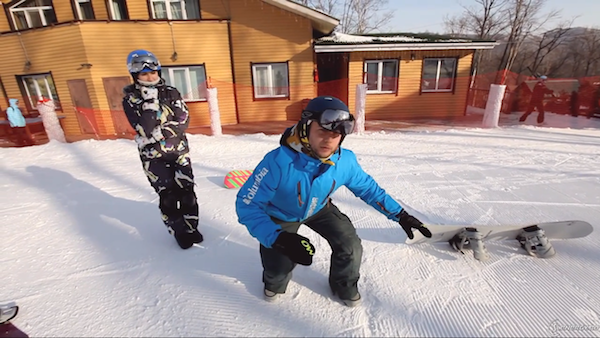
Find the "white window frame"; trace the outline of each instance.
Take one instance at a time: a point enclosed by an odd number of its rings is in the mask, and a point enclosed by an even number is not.
[[[111,19],[111,20],[118,21],[127,20],[126,15],[127,14],[126,10],[124,9],[122,10],[125,10],[125,12],[119,14],[123,14],[121,19],[116,19],[116,17],[114,7],[114,0],[108,0],[108,5],[110,13]],[[126,2],[124,0],[123,5],[126,6]]]
[[[455,83],[454,82],[456,75],[458,64],[458,58],[424,58],[423,63],[426,60],[437,60],[437,68],[435,82],[435,89],[422,89],[421,92],[453,92]],[[438,89],[439,84],[441,69],[442,64],[443,60],[454,60],[454,66],[452,75],[451,88],[449,89]],[[423,72],[421,76],[421,81],[424,81],[423,76]]]
[[[271,63],[262,63],[252,64],[252,68],[253,88],[254,98],[260,99],[267,98],[286,98],[290,97],[290,92],[289,81],[290,83],[289,74],[289,64],[286,62],[275,62]],[[285,65],[287,74],[287,94],[282,94],[278,95],[274,93],[275,87],[273,81],[274,76],[273,69],[273,65]],[[256,67],[267,67],[268,73],[268,86],[270,93],[265,95],[259,95],[257,92],[257,85],[258,82]]]
[[[14,5],[9,9],[14,25],[15,29],[18,29],[17,21],[14,14],[16,12],[24,12],[28,28],[34,28],[31,22],[31,18],[29,12],[38,11],[42,22],[42,26],[48,26],[44,12],[46,10],[53,10],[52,6],[27,7],[21,8],[16,8],[28,0],[23,0]]]
[[[378,64],[377,85],[377,89],[373,90],[367,90],[367,94],[388,94],[397,92],[398,84],[398,80],[397,76],[399,68],[399,63],[397,59],[385,59],[381,60],[364,60],[364,76],[363,83],[367,85],[367,80],[368,72],[367,74],[368,64]],[[393,90],[389,91],[390,90],[382,90],[383,82],[383,64],[386,62],[391,62],[395,63],[396,69],[395,67],[396,73],[396,82]]]
[[[84,19],[82,13],[81,7],[81,3],[91,3],[89,4],[93,6],[93,5],[91,0],[74,0],[79,20],[92,20],[96,18],[86,19]]]
[[[36,79],[43,78],[48,93],[52,94],[51,86],[48,81],[48,77],[52,77],[50,73],[44,73],[46,74],[30,75],[24,75],[20,77],[23,86],[27,95],[28,100],[32,109],[37,110],[37,102],[33,103],[31,94],[29,91],[29,87],[25,80],[28,79],[32,79],[32,81],[36,90],[36,95],[38,98],[43,96],[42,92]],[[56,108],[60,108],[60,104],[57,99],[54,101]],[[54,88],[56,94],[58,89]],[[54,100],[54,97],[50,97],[48,98]]]
[[[162,67],[162,72],[164,77],[165,70],[169,77],[169,80],[173,79],[174,75],[173,75],[175,70],[184,70],[185,72],[186,82],[187,88],[193,89],[190,73],[190,68],[203,68],[204,72],[205,78],[203,83],[206,84],[207,78],[206,67],[203,65],[195,65],[193,66],[186,66],[182,67],[176,66]],[[193,98],[193,93],[192,92],[188,93],[181,93],[183,98],[184,102],[203,102],[207,101],[207,97],[197,99]],[[206,87],[203,89],[206,94]],[[202,89],[198,88],[196,89],[199,91]]]
[[[151,10],[153,19],[163,20],[167,19],[168,20],[173,20],[170,4],[174,2],[174,3],[178,3],[177,2],[181,4],[182,12],[182,18],[183,20],[187,20],[186,0],[151,0],[150,3]],[[167,18],[157,18],[154,9],[154,3],[156,3],[157,2],[164,2],[167,14]]]

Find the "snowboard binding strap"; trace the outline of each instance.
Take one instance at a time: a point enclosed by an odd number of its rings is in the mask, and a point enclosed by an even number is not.
[[[483,235],[475,228],[467,227],[457,234],[451,239],[449,241],[450,245],[456,250],[464,255],[463,248],[468,247],[472,248],[475,259],[482,261],[489,260],[489,255],[483,241]]]
[[[520,243],[522,248],[523,248],[531,255],[535,257],[542,258],[549,258],[555,255],[555,251],[553,247],[546,236],[544,230],[535,225],[524,228],[523,227],[523,231],[516,238]]]

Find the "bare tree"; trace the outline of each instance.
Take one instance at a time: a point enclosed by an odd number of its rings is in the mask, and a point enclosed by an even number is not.
[[[293,0],[296,2],[321,11],[340,19],[340,23],[339,30],[344,33],[357,34],[364,34],[379,30],[380,31],[384,30],[386,25],[389,24],[394,15],[393,11],[386,8],[389,0]]]
[[[522,45],[530,36],[538,31],[549,22],[559,16],[560,11],[552,11],[542,16],[542,11],[547,0],[508,0],[508,5],[506,8],[506,16],[510,22],[508,36],[506,40],[506,45],[504,51],[500,60],[498,70],[503,70],[505,75],[512,66]],[[497,81],[503,83],[505,79],[504,76]]]
[[[584,64],[584,69],[583,76],[589,76],[593,69],[597,69],[599,65],[600,61],[600,32],[596,29],[586,29],[585,33],[581,36],[579,40],[581,43],[581,50],[580,55]]]
[[[474,6],[466,6],[462,5],[464,12],[458,15],[450,17],[446,16],[444,19],[444,23],[446,30],[453,34],[461,36],[468,35],[473,35],[479,39],[494,39],[508,27],[506,17],[505,19],[506,12],[503,10],[509,0],[472,0],[477,4]]]
[[[566,43],[565,37],[571,30],[572,21],[568,22],[565,22],[561,24],[556,28],[550,31],[544,32],[541,37],[534,37],[534,39],[537,43],[535,47],[535,52],[532,57],[532,61],[529,68],[534,74],[537,74],[540,67],[544,62],[545,59],[560,47]]]
[[[462,5],[464,12],[458,15],[444,18],[444,24],[447,32],[454,36],[461,37],[469,36],[481,40],[494,40],[498,39],[501,33],[508,28],[508,24],[505,8],[509,0],[472,0],[476,4],[468,6]],[[492,51],[477,50],[475,53],[473,61],[473,78],[472,86],[477,86],[475,82],[477,78],[474,75],[479,73],[484,62],[491,58]]]
[[[310,7],[328,14],[334,16],[336,16],[338,10],[339,0],[293,0],[296,2],[308,7]]]

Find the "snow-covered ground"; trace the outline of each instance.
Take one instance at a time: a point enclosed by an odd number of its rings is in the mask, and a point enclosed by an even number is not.
[[[428,224],[524,224],[532,222],[578,219],[590,222],[597,230],[584,239],[553,241],[558,255],[547,260],[530,257],[513,242],[487,242],[492,259],[484,263],[452,251],[446,243],[407,245],[402,229],[343,188],[334,195],[334,201],[354,222],[363,241],[364,254],[359,285],[364,301],[358,308],[347,308],[331,298],[327,282],[330,250],[325,241],[304,226],[299,232],[313,240],[318,250],[312,267],[297,266],[287,292],[276,304],[262,301],[261,267],[257,242],[237,220],[233,202],[237,191],[222,188],[223,176],[231,169],[253,168],[266,152],[278,146],[279,137],[260,134],[216,137],[190,135],[204,244],[182,251],[160,221],[156,197],[143,174],[133,140],[85,141],[70,144],[52,143],[36,147],[0,149],[0,272],[0,302],[16,301],[22,309],[13,323],[31,336],[155,336],[464,336],[600,336],[600,133],[599,121],[549,114],[545,127],[535,127],[535,113],[526,126],[512,126],[496,129],[405,130],[394,133],[374,132],[349,136],[343,144],[357,153],[361,166],[408,209]],[[550,127],[561,121],[561,128]]]

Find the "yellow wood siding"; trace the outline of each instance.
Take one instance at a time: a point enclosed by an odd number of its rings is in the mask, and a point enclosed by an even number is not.
[[[92,4],[94,12],[95,18],[95,19],[100,20],[105,20],[109,19],[109,16],[107,10],[106,0],[92,0]]]
[[[446,51],[415,51],[415,60],[411,60],[411,51],[395,52],[359,52],[351,53],[349,69],[349,106],[351,111],[355,111],[356,85],[363,83],[364,60],[379,59],[399,59],[399,71],[398,94],[367,94],[365,111],[367,119],[396,120],[406,118],[433,117],[450,117],[464,115],[472,60],[473,50],[448,50]],[[442,58],[445,57],[458,57],[456,80],[454,86],[454,93],[420,93],[423,58]]]
[[[25,56],[17,34],[11,34],[0,36],[0,43],[3,47],[3,65],[0,69],[0,74],[9,97],[21,99],[21,108],[25,109],[24,98],[18,86],[15,75],[21,75],[45,73],[51,72],[62,107],[61,115],[65,115],[64,125],[66,134],[76,135],[81,133],[80,128],[71,103],[70,96],[66,83],[68,79],[90,77],[89,71],[78,69],[80,64],[85,62],[85,55],[80,45],[81,37],[78,25],[68,25],[63,27],[45,28],[22,32],[21,37],[23,45],[31,63],[30,69],[25,69]]]
[[[129,20],[146,20],[150,19],[149,15],[149,11],[148,4],[147,0],[126,0],[127,9],[129,14]]]
[[[226,19],[230,18],[229,11],[230,13],[231,1],[229,0],[200,0],[200,4],[201,14],[202,19]],[[234,4],[233,5],[236,5],[236,0],[233,0]]]
[[[92,101],[102,114],[100,119],[107,128],[107,133],[111,134],[115,132],[110,128],[112,121],[102,79],[108,77],[129,76],[126,66],[126,56],[134,49],[146,49],[152,51],[159,59],[164,67],[205,64],[207,76],[211,77],[218,91],[219,107],[222,124],[236,124],[235,104],[233,91],[226,22],[207,21],[205,22],[172,22],[173,32],[178,57],[176,61],[170,60],[173,53],[173,44],[170,32],[170,27],[167,22],[141,23],[126,22],[96,23],[84,23],[81,27],[88,62],[93,64],[88,82]],[[207,102],[190,102],[188,105],[191,117],[190,126],[210,126],[210,119]],[[109,53],[105,44],[97,43],[101,41],[111,41]],[[151,35],[152,39],[131,39],[128,37],[142,37]],[[122,32],[127,32],[126,37]]]
[[[291,120],[299,118],[301,111],[301,103],[303,99],[315,97],[316,87],[313,81],[313,69],[312,30],[309,20],[265,3],[259,0],[239,0],[231,2],[232,14],[232,21],[231,25],[238,107],[240,122]],[[251,63],[285,62],[289,60],[290,99],[270,99],[254,101],[252,83]]]
[[[64,0],[58,1],[54,0],[53,3],[54,9],[58,23],[63,22],[70,21],[75,19],[73,11],[72,4],[70,0]]]
[[[0,14],[0,32],[10,31],[10,26],[8,16],[5,14],[8,12],[8,8],[6,4],[2,3],[2,7],[0,9],[2,11]]]

